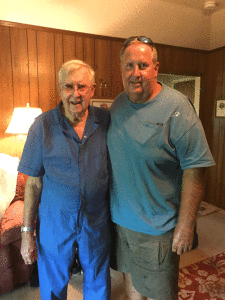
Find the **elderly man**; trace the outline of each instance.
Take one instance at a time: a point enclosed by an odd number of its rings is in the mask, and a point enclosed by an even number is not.
[[[106,194],[108,186],[108,179],[106,134],[110,120],[110,113],[103,109],[89,106],[90,100],[95,91],[94,72],[92,68],[82,61],[74,60],[64,64],[59,72],[59,92],[62,100],[56,108],[44,113],[37,118],[30,129],[18,170],[23,173],[29,175],[26,186],[25,199],[24,222],[22,229],[22,240],[21,253],[26,264],[31,264],[37,259],[36,246],[37,242],[39,279],[42,300],[58,299],[67,300],[67,287],[77,245],[78,247],[79,257],[84,276],[83,289],[83,299],[88,300],[98,299],[110,300],[110,285],[109,260],[110,252],[109,213],[109,205],[106,200]],[[38,211],[36,244],[35,244],[33,227]]]
[[[178,298],[179,255],[192,250],[197,213],[203,196],[205,167],[213,166],[214,162],[207,143],[201,123],[193,108],[186,97],[180,93],[158,82],[157,77],[159,66],[156,49],[150,38],[142,37],[132,37],[126,40],[121,51],[121,68],[123,83],[125,91],[117,97],[111,107],[111,121],[108,133],[107,140],[111,163],[110,190],[112,219],[115,224],[116,241],[113,245],[115,252],[115,269],[123,272],[127,295],[127,299],[135,299],[174,300]]]

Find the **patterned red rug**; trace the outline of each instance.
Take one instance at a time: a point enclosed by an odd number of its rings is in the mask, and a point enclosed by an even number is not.
[[[225,300],[225,253],[223,253],[218,255],[196,263],[180,269],[179,280],[179,300]]]

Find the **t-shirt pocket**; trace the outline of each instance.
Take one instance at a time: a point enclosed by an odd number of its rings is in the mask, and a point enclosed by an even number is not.
[[[156,124],[148,122],[143,122],[141,123],[137,123],[135,129],[134,127],[132,131],[130,131],[130,135],[131,135],[133,139],[141,145],[145,145],[147,142],[149,147],[153,147],[156,145],[163,128],[163,124]]]

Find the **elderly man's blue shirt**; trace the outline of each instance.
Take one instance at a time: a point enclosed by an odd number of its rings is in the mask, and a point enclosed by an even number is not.
[[[63,104],[60,102],[57,108],[44,113],[37,118],[30,129],[19,166],[18,170],[30,176],[36,177],[43,176],[43,187],[41,200],[41,204],[45,207],[57,205],[57,209],[75,213],[82,209],[89,219],[90,224],[95,225],[105,219],[108,212],[108,205],[106,201],[106,194],[108,187],[107,152],[106,139],[106,134],[110,119],[109,111],[90,106],[82,142],[71,125],[61,112],[60,106]]]

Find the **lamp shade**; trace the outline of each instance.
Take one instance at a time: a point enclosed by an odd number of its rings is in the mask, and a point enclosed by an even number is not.
[[[213,1],[208,1],[206,0],[204,4],[204,9],[210,11],[216,10],[215,9],[217,5],[216,1],[215,0]]]
[[[27,104],[27,107],[23,107],[15,108],[14,109],[13,115],[9,125],[6,131],[6,133],[19,134],[27,134],[30,127],[36,117],[42,113],[42,110],[39,108],[34,108],[29,106],[29,104]]]

